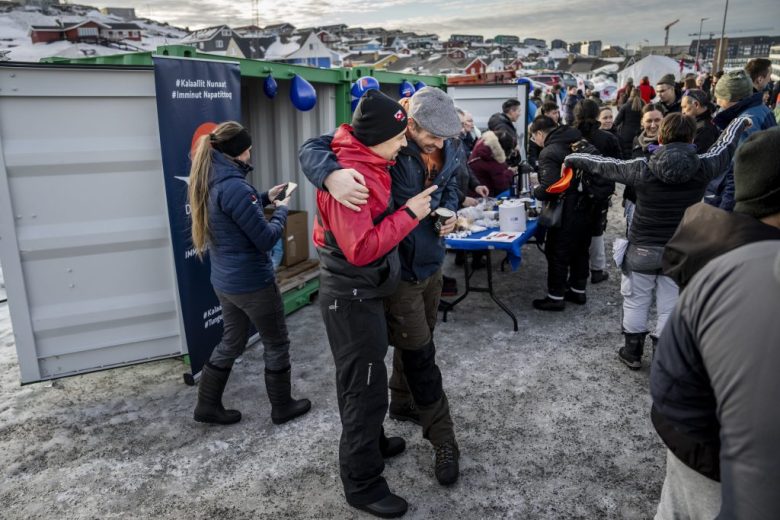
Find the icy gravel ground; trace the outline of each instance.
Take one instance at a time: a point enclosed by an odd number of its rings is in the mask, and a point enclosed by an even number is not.
[[[225,402],[245,413],[241,423],[228,427],[206,426],[191,421],[196,390],[181,383],[185,368],[179,360],[162,361],[21,387],[7,304],[0,305],[0,516],[10,519],[147,518],[201,519],[368,518],[345,505],[337,472],[337,446],[340,428],[336,402],[333,365],[317,305],[308,307],[287,318],[292,335],[295,394],[312,398],[314,408],[307,416],[284,426],[272,426],[262,375],[262,346],[248,351],[229,382]],[[653,517],[663,480],[664,450],[649,421],[648,351],[642,371],[632,373],[618,362],[620,303],[618,272],[613,270],[609,281],[588,289],[588,305],[550,314],[532,310],[530,299],[544,295],[545,262],[535,245],[527,245],[521,270],[495,274],[497,292],[519,316],[520,332],[511,332],[511,321],[483,294],[470,295],[436,331],[438,357],[454,417],[461,450],[461,480],[451,488],[440,487],[433,477],[432,450],[415,425],[386,421],[387,433],[407,438],[407,452],[387,462],[385,473],[392,489],[410,501],[409,519],[596,518],[644,519]],[[623,229],[618,204],[612,211],[607,243]],[[462,289],[462,271],[452,265],[452,255],[448,255],[446,271],[457,275]],[[485,280],[481,270],[474,281]]]

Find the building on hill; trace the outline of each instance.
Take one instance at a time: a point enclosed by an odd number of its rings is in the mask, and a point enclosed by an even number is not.
[[[18,0],[15,2],[24,6],[33,7],[37,7],[43,9],[47,9],[52,6],[61,4],[59,0]]]
[[[280,36],[291,36],[295,30],[295,26],[291,24],[287,23],[281,23],[267,26],[263,29],[266,33],[275,35]]]
[[[349,67],[368,66],[377,69],[386,69],[391,65],[399,60],[401,57],[394,53],[380,52],[376,51],[374,52],[362,52],[349,54],[343,58],[342,65],[344,67]]]
[[[536,47],[542,49],[547,47],[545,40],[536,38],[525,38],[523,41],[523,45],[527,47]]]
[[[32,25],[28,32],[31,38],[32,43],[48,43],[56,41],[69,41],[75,43],[83,42],[99,44],[109,42],[117,42],[127,40],[138,41],[142,39],[142,28],[133,23],[105,23],[87,19],[76,23],[48,26]]]
[[[237,58],[258,59],[265,59],[266,49],[276,42],[277,36],[251,36],[247,37],[238,35],[235,31],[224,55]]]
[[[302,65],[321,68],[328,68],[341,66],[341,59],[339,54],[329,48],[320,39],[314,31],[306,35],[301,37],[302,42],[299,49],[285,56],[282,61],[286,63]]]
[[[751,58],[769,58],[771,46],[780,44],[780,36],[747,36],[749,37],[725,38],[725,68],[735,68],[744,67]],[[703,62],[711,62],[716,60],[721,38],[702,40],[698,51]],[[690,45],[686,47],[685,52],[693,56],[696,54],[697,40],[693,40]]]
[[[194,31],[178,42],[183,45],[189,45],[195,47],[201,52],[225,52],[233,36],[233,30],[228,25],[220,25],[205,28]]]
[[[465,44],[478,43],[484,43],[484,37],[481,35],[451,34],[448,42],[460,42]]]
[[[550,48],[554,50],[555,49],[567,49],[567,42],[560,39],[555,39],[551,41]]]
[[[101,13],[106,15],[115,16],[121,18],[125,20],[133,20],[137,19],[135,11],[135,8],[111,7],[105,7],[100,9]]]
[[[511,35],[497,35],[493,40],[496,44],[505,45],[519,45],[521,39],[517,36]]]

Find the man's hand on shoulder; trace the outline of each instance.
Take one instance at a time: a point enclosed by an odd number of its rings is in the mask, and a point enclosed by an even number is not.
[[[340,203],[346,207],[354,211],[361,211],[359,206],[367,204],[369,196],[369,191],[365,184],[364,176],[354,169],[341,169],[335,170],[325,179],[324,184],[330,194]]]

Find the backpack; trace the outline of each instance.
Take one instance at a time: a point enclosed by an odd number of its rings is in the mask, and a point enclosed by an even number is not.
[[[614,182],[605,180],[589,174],[577,167],[574,171],[574,177],[580,181],[578,190],[590,198],[596,201],[601,202],[608,200],[615,190]],[[583,138],[570,145],[572,153],[581,153],[602,156],[602,153],[591,143],[587,139]]]

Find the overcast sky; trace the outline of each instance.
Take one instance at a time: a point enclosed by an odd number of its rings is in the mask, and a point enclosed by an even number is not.
[[[670,43],[687,44],[691,39],[688,33],[698,33],[700,18],[709,17],[704,23],[703,38],[710,31],[720,34],[725,0],[564,0],[388,0],[382,1],[352,0],[260,0],[260,26],[288,22],[298,27],[344,23],[351,26],[378,26],[436,33],[445,38],[452,33],[483,34],[486,38],[501,34],[543,38],[548,41],[556,37],[568,41],[601,40],[606,44],[635,46],[639,43],[663,44],[664,25],[679,18],[680,22],[670,29]],[[97,6],[134,7],[138,16],[149,17],[192,29],[222,23],[236,26],[252,23],[252,0],[111,0],[106,2],[95,2]],[[726,32],[733,31],[733,36],[780,34],[780,0],[730,0]]]

